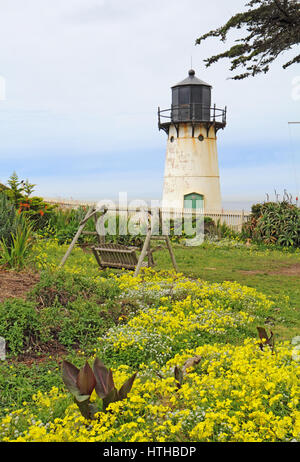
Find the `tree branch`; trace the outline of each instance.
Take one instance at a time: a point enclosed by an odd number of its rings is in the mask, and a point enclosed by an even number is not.
[[[245,5],[251,8],[243,13],[238,13],[228,20],[225,25],[200,36],[196,41],[196,45],[210,37],[219,38],[223,42],[227,41],[227,36],[230,31],[246,28],[248,35],[236,40],[237,44],[230,47],[227,51],[210,57],[204,60],[207,67],[219,61],[220,59],[227,58],[231,60],[231,71],[240,66],[246,67],[248,72],[234,76],[233,79],[242,79],[261,72],[267,72],[269,69],[269,64],[275,60],[280,54],[296,45],[300,44],[300,6],[298,0],[252,0]],[[299,62],[299,57],[297,56],[283,66],[284,69],[293,64]]]

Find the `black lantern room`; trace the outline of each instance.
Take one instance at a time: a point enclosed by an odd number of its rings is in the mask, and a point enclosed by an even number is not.
[[[172,87],[172,119],[174,122],[189,121],[210,121],[211,101],[211,87],[212,86],[197,78],[194,70],[190,70],[187,78],[176,85]]]
[[[216,131],[226,126],[226,109],[217,109],[215,104],[212,108],[211,97],[212,86],[196,77],[193,68],[188,73],[188,77],[172,87],[172,102],[171,109],[162,110],[158,108],[159,127],[168,133],[170,125],[173,123],[178,131],[179,123],[191,123],[193,128],[200,123],[205,124],[207,131],[213,125]]]

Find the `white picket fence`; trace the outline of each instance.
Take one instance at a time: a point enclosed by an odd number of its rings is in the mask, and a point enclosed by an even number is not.
[[[250,212],[240,211],[224,211],[223,209],[223,211],[219,213],[206,211],[204,216],[212,218],[216,225],[218,221],[222,224],[224,223],[231,228],[236,231],[241,231],[243,224],[247,222],[250,216]]]
[[[197,210],[197,215],[202,215],[206,217],[210,217],[217,225],[218,221],[221,225],[224,223],[231,228],[236,231],[241,231],[243,224],[247,222],[250,216],[250,212],[241,211],[223,210],[219,212],[215,211],[204,210]],[[60,206],[62,208],[76,208],[82,206],[86,206],[88,207],[96,203],[92,201],[84,201],[69,199],[53,199],[43,198],[46,202]],[[179,210],[177,211],[173,209],[168,210],[164,209],[163,213],[173,215],[174,217],[182,215],[187,214],[195,213],[195,211],[188,209]]]

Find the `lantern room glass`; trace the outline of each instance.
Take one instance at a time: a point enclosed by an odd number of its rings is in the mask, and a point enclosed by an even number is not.
[[[209,86],[199,85],[185,85],[183,86],[179,86],[172,89],[172,118],[173,122],[204,121],[210,121],[211,93],[211,89]]]

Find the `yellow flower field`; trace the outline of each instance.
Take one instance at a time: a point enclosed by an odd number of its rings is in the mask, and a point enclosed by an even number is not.
[[[60,393],[55,388],[48,394],[37,393],[34,397],[37,413],[32,413],[25,404],[23,409],[13,412],[2,420],[0,426],[4,441],[41,441],[45,442],[64,441],[96,441],[100,442],[121,441],[193,441],[240,441],[244,442],[300,440],[300,412],[299,408],[300,388],[300,368],[298,363],[292,360],[290,347],[286,344],[279,345],[274,355],[269,350],[261,351],[254,340],[246,340],[242,346],[218,345],[207,345],[177,355],[160,370],[161,378],[153,373],[158,364],[151,364],[151,372],[142,366],[131,393],[126,400],[110,404],[108,413],[99,412],[94,420],[88,421],[83,418],[75,404],[71,404],[69,396]],[[186,360],[195,354],[201,357],[200,364],[187,370],[183,382],[182,387],[178,390],[172,369],[176,365],[182,366]],[[121,366],[114,373],[117,383],[122,383],[129,374],[129,368]],[[65,409],[61,417],[55,417],[59,408]]]
[[[99,411],[93,420],[85,420],[68,391],[62,392],[56,387],[46,394],[37,390],[30,403],[24,403],[22,408],[8,413],[0,422],[0,437],[1,441],[82,442],[146,441],[151,442],[252,441],[300,441],[300,365],[292,355],[292,347],[288,342],[276,344],[273,352],[267,345],[261,350],[255,337],[238,340],[249,327],[256,327],[257,313],[264,311],[266,315],[272,304],[267,297],[253,289],[241,286],[236,283],[211,284],[198,280],[190,280],[179,274],[146,270],[137,279],[131,274],[111,275],[122,290],[122,297],[137,302],[140,308],[121,324],[108,330],[105,336],[95,339],[95,356],[103,358],[108,367],[112,367],[116,386],[120,385],[137,370],[138,374],[128,398],[110,404],[106,412],[102,412],[101,401],[93,391],[91,401],[97,404]],[[174,373],[176,367],[182,371],[182,381],[179,385]],[[237,344],[231,343],[233,332],[237,332]]]

